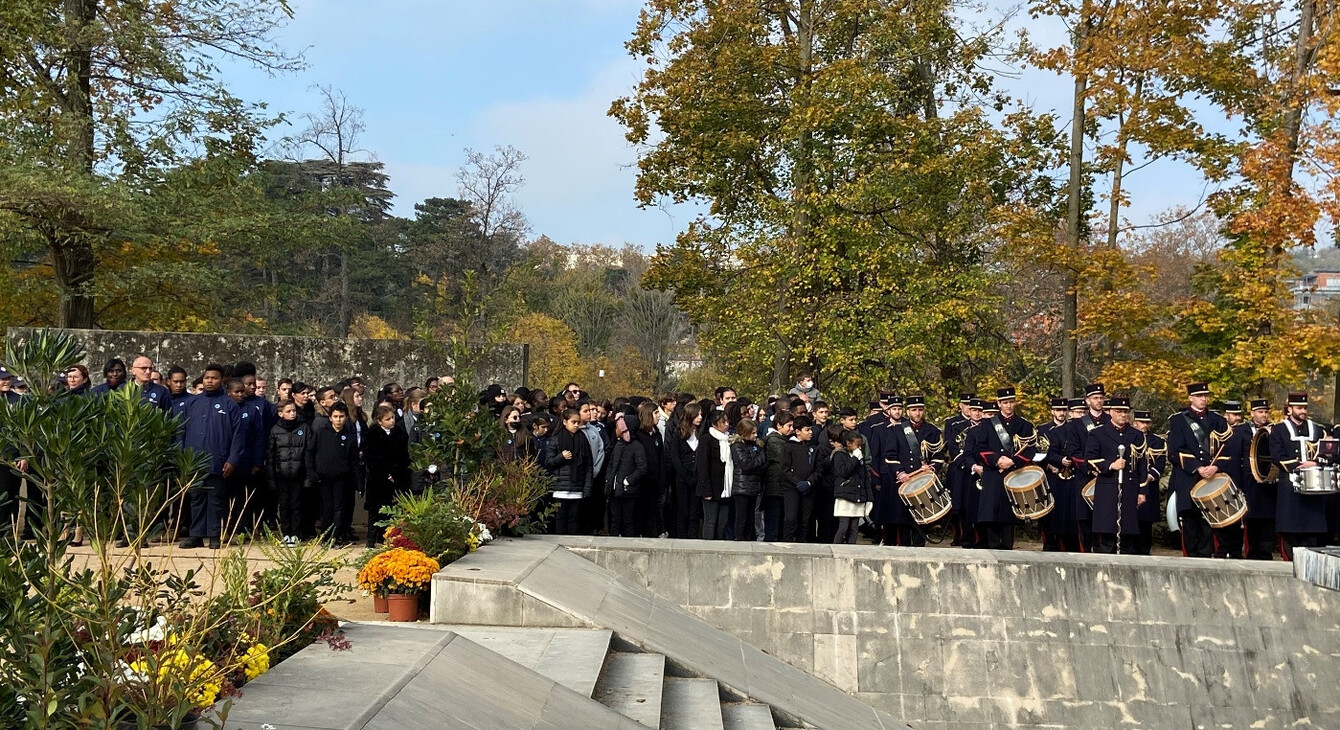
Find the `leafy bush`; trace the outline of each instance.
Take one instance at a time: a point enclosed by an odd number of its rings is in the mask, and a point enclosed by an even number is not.
[[[535,507],[552,488],[552,477],[537,464],[529,460],[496,460],[483,463],[465,482],[455,489],[454,499],[468,515],[494,533],[519,535],[542,530],[547,514],[535,515]]]
[[[389,518],[378,524],[390,529],[398,529],[403,536],[417,546],[427,555],[434,558],[441,564],[447,564],[470,552],[473,533],[475,529],[474,521],[451,497],[450,493],[440,489],[430,488],[419,494],[408,493],[399,495],[393,504],[383,508],[382,512]]]

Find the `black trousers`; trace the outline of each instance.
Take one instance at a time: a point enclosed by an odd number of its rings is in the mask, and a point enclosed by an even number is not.
[[[1094,547],[1094,535],[1092,531],[1092,518],[1089,519],[1077,520],[1077,537],[1080,552],[1092,552]]]
[[[564,535],[572,535],[579,534],[581,526],[580,517],[582,499],[558,499],[559,507],[555,517],[555,534]]]
[[[1150,555],[1152,552],[1152,548],[1154,540],[1153,533],[1153,528],[1154,522],[1146,521],[1141,521],[1139,524],[1140,531],[1138,543],[1138,550],[1137,554],[1144,555]]]
[[[811,522],[815,501],[815,494],[813,490],[803,495],[798,491],[787,485],[783,490],[783,520],[781,540],[788,542],[802,542],[807,540],[806,529]]]
[[[635,498],[635,523],[633,530],[635,534],[628,536],[658,537],[661,533],[661,496],[658,485],[645,483]],[[611,535],[614,528],[611,524]]]
[[[1253,560],[1273,560],[1275,550],[1277,545],[1276,524],[1274,519],[1254,519],[1249,517],[1244,520],[1244,540],[1246,551],[1245,558]]]
[[[640,536],[638,513],[638,507],[639,495],[625,495],[620,496],[608,497],[607,502],[609,506],[609,535],[613,537],[636,537]]]
[[[753,496],[732,495],[734,509],[733,536],[734,541],[752,541],[755,536],[755,510],[758,497]]]
[[[815,499],[812,535],[814,543],[832,543],[837,529],[836,519],[833,514],[835,499],[832,490],[820,490]]]
[[[303,507],[302,502],[303,478],[289,479],[281,477],[275,477],[272,485],[278,504],[280,531],[282,536],[299,536],[302,532]]]
[[[1241,522],[1221,528],[1212,528],[1214,557],[1224,559],[1241,559],[1243,551],[1243,527]]]
[[[881,528],[883,543],[887,546],[899,546],[922,547],[926,546],[926,539],[923,531],[919,526],[901,525],[886,525]]]
[[[672,498],[674,505],[675,532],[673,536],[682,539],[699,539],[701,535],[701,529],[702,511],[701,498],[697,497],[691,484],[683,485],[677,484],[672,492]]]
[[[725,540],[726,524],[728,517],[727,503],[718,497],[717,499],[700,499],[703,514],[702,533],[701,538],[707,540]]]
[[[1000,550],[1012,550],[1014,546],[1014,524],[1003,522],[979,522],[976,526],[979,542],[978,547],[987,549]]]
[[[1178,516],[1181,529],[1183,551],[1185,556],[1192,557],[1211,558],[1214,554],[1213,531],[1199,509],[1181,511]]]
[[[350,538],[352,534],[352,521],[354,506],[355,479],[352,473],[337,477],[319,478],[317,484],[322,502],[321,514],[325,532],[337,540]]]

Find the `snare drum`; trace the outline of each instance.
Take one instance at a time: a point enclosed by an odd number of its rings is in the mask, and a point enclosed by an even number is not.
[[[1089,481],[1082,489],[1081,494],[1082,497],[1089,507],[1091,509],[1093,509],[1096,495],[1096,485],[1097,479],[1095,478]]]
[[[1055,506],[1046,478],[1045,472],[1040,466],[1030,465],[1006,474],[1003,479],[1004,485],[1014,514],[1021,519],[1038,519],[1048,514]]]
[[[1333,494],[1338,491],[1337,478],[1337,467],[1329,467],[1318,466],[1298,469],[1292,479],[1294,492],[1303,495],[1324,495]]]
[[[906,505],[917,523],[924,525],[933,523],[945,516],[952,507],[952,501],[948,489],[941,483],[933,472],[923,472],[914,476],[899,487],[899,496]]]
[[[1199,482],[1190,491],[1192,501],[1199,507],[1212,528],[1221,528],[1235,524],[1246,514],[1247,504],[1243,493],[1228,475],[1220,473]]]

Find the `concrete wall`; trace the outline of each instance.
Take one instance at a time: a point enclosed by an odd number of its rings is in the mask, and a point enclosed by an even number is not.
[[[572,551],[699,616],[719,628],[828,681],[917,728],[1058,727],[1276,728],[1281,727],[1340,728],[1340,695],[1333,690],[1340,663],[1340,595],[1293,578],[1287,565],[1175,559],[841,546],[799,546],[691,541],[541,538],[560,541]]]
[[[425,341],[374,340],[223,334],[100,330],[68,330],[82,340],[87,352],[85,363],[97,385],[105,361],[117,356],[128,362],[140,352],[151,357],[165,376],[170,365],[182,365],[194,379],[210,361],[228,364],[243,360],[255,362],[259,372],[273,383],[281,377],[292,377],[317,386],[327,385],[357,374],[374,390],[389,382],[421,386],[429,376],[447,374],[453,367],[444,349]],[[522,345],[499,345],[488,354],[477,375],[483,383],[497,382],[512,388],[523,384],[524,355]],[[8,328],[9,339],[22,339],[32,329]]]

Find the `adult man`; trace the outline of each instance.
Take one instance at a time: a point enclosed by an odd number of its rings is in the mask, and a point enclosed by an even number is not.
[[[1077,481],[1073,462],[1066,454],[1066,441],[1070,434],[1067,417],[1067,399],[1063,397],[1051,397],[1049,403],[1051,421],[1037,427],[1038,439],[1038,452],[1034,457],[1043,464],[1054,505],[1051,512],[1040,521],[1042,530],[1044,551],[1079,551],[1074,486]]]
[[[736,392],[733,388],[726,386],[720,386],[714,390],[714,399],[717,406],[723,408],[731,402],[735,401],[738,397]]]
[[[918,474],[930,471],[937,471],[944,463],[944,444],[940,429],[925,420],[925,401],[922,395],[909,395],[905,402],[909,420],[899,424],[892,424],[888,427],[885,441],[893,443],[897,463],[894,473],[894,487],[890,496],[903,508],[900,518],[896,523],[894,542],[890,543],[886,534],[885,544],[925,546],[925,535],[903,502],[898,492],[902,485]]]
[[[948,439],[948,432],[952,426],[968,421],[968,409],[971,399],[975,397],[975,393],[959,393],[958,408],[957,412],[946,419],[943,427],[943,431]]]
[[[900,396],[894,395],[889,401],[886,407],[886,411],[888,418],[888,425],[905,423],[907,419],[904,413],[904,399]]]
[[[1071,466],[1073,471],[1072,501],[1075,517],[1077,539],[1079,551],[1088,552],[1093,548],[1092,525],[1092,509],[1083,496],[1083,490],[1092,476],[1085,462],[1083,454],[1089,433],[1103,423],[1109,414],[1101,411],[1096,418],[1088,407],[1091,397],[1068,399],[1068,431],[1065,435],[1062,451],[1064,455],[1063,464]],[[1088,388],[1102,388],[1101,384],[1089,384]]]
[[[240,404],[244,411],[244,417],[252,422],[249,427],[250,435],[247,451],[250,456],[251,470],[242,483],[246,508],[243,526],[249,529],[254,525],[263,523],[277,514],[276,496],[268,486],[265,470],[270,430],[278,419],[278,410],[276,405],[266,400],[259,392],[259,378],[254,364],[249,362],[238,362],[234,370],[243,384],[244,398]]]
[[[973,394],[964,410],[966,419],[945,427],[943,439],[946,445],[947,471],[947,484],[951,497],[951,524],[953,528],[953,545],[970,548],[975,546],[975,539],[969,527],[971,523],[967,507],[970,492],[977,493],[973,455],[964,448],[970,436],[969,431],[981,421],[984,402]]]
[[[1109,401],[1109,422],[1099,426],[1090,433],[1084,451],[1086,463],[1096,476],[1092,528],[1095,553],[1115,554],[1136,554],[1140,532],[1137,514],[1137,508],[1147,500],[1141,489],[1145,476],[1143,455],[1147,446],[1142,432],[1130,426],[1130,404],[1127,398],[1117,396]]]
[[[1161,508],[1160,481],[1167,468],[1167,444],[1163,437],[1150,431],[1153,415],[1147,410],[1134,410],[1132,417],[1132,425],[1145,436],[1147,446],[1144,453],[1146,476],[1141,487],[1141,492],[1146,499],[1138,505],[1137,513],[1140,529],[1140,533],[1135,554],[1151,555],[1153,542],[1153,524],[1162,519]]]
[[[141,354],[132,359],[131,369],[131,376],[135,383],[139,386],[142,400],[147,401],[162,410],[170,410],[172,394],[163,386],[152,382],[151,375],[153,368],[152,359],[145,355]]]
[[[1280,487],[1274,482],[1258,481],[1251,464],[1250,446],[1244,451],[1242,472],[1245,480],[1239,484],[1247,502],[1248,510],[1243,522],[1245,558],[1253,560],[1272,560],[1277,541],[1276,525],[1277,491]],[[1271,428],[1269,400],[1263,398],[1250,400],[1250,421],[1241,428],[1249,441],[1258,438],[1258,434],[1266,434],[1260,437],[1268,440]]]
[[[223,524],[227,516],[227,494],[226,481],[242,462],[246,439],[240,407],[227,395],[223,386],[224,370],[221,365],[208,364],[202,377],[202,393],[184,402],[182,409],[185,428],[183,442],[185,446],[209,455],[209,470],[199,485],[190,492],[190,519],[189,536],[178,545],[182,550],[203,547],[207,537],[210,549],[220,549]]]
[[[294,383],[292,379],[288,378],[282,378],[277,383],[274,403],[280,404],[292,398],[292,395]]]
[[[1324,437],[1325,431],[1308,417],[1308,395],[1302,392],[1288,393],[1286,420],[1272,426],[1269,444],[1271,456],[1283,472],[1277,492],[1276,526],[1278,531],[1281,550],[1286,560],[1292,561],[1295,547],[1320,547],[1327,530],[1326,508],[1329,495],[1301,494],[1295,491],[1305,477],[1303,470],[1319,467],[1315,453],[1317,441]]]
[[[1110,421],[1110,415],[1104,407],[1106,400],[1105,386],[1101,383],[1094,382],[1086,385],[1084,399],[1086,410],[1080,419],[1084,426],[1086,431],[1091,431],[1099,425]]]
[[[316,415],[312,426],[329,426],[329,410],[339,399],[339,395],[332,386],[325,386],[316,390],[316,406],[315,411]]]
[[[969,445],[964,447],[973,453],[982,469],[982,486],[976,511],[976,526],[981,548],[1004,550],[1013,549],[1015,518],[1004,488],[1004,476],[1029,464],[1033,459],[1036,434],[1032,423],[1015,413],[1016,394],[1013,386],[997,389],[999,415],[991,417],[983,426],[973,429]]]
[[[1251,442],[1251,427],[1243,421],[1241,401],[1228,400],[1223,403],[1223,414],[1230,430],[1229,436],[1220,447],[1220,461],[1215,461],[1222,473],[1228,476],[1238,488],[1243,488],[1250,476],[1247,469]],[[1212,529],[1213,557],[1225,559],[1242,559],[1244,547],[1243,521]]]
[[[595,484],[603,484],[605,476],[603,471],[607,454],[612,450],[612,436],[599,420],[599,414],[596,403],[589,399],[584,398],[579,402],[578,409],[582,423],[581,432],[590,445],[592,476]],[[590,497],[585,499],[580,512],[583,533],[592,534],[603,527],[605,515],[605,497],[603,489],[593,489]]]
[[[1213,554],[1213,534],[1206,519],[1190,497],[1190,491],[1200,480],[1208,478],[1219,472],[1224,462],[1218,449],[1230,434],[1228,423],[1223,417],[1208,410],[1209,390],[1207,383],[1198,382],[1187,385],[1189,407],[1170,417],[1167,444],[1171,472],[1170,487],[1179,517],[1184,556],[1210,558]]]

